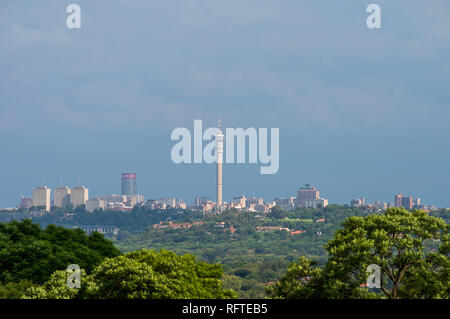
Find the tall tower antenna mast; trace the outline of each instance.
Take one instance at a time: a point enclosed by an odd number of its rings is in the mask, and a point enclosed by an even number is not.
[[[221,207],[223,203],[222,198],[222,174],[223,152],[223,144],[224,136],[221,130],[221,120],[219,116],[218,120],[217,131],[215,139],[216,139],[216,145],[217,167],[217,183],[216,187],[217,195],[217,207],[220,212],[221,208]]]

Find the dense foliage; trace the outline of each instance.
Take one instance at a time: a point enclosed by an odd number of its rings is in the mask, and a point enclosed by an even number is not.
[[[168,249],[180,254],[191,253],[201,260],[210,263],[220,262],[225,272],[224,282],[225,286],[237,290],[241,298],[265,298],[265,285],[279,279],[285,272],[288,265],[302,255],[316,259],[320,265],[325,263],[327,256],[324,246],[347,216],[365,216],[368,212],[359,208],[331,205],[323,209],[300,209],[293,211],[285,211],[277,207],[267,214],[233,211],[220,214],[204,214],[187,210],[151,210],[144,207],[135,207],[131,212],[109,211],[96,211],[90,214],[80,208],[63,210],[58,209],[40,216],[31,216],[32,220],[44,227],[50,224],[62,225],[67,227],[89,225],[118,226],[120,230],[118,235],[109,237],[121,251],[128,252],[143,248],[154,249]],[[193,226],[189,228],[153,228],[161,222],[166,225],[171,222],[176,223],[190,222]],[[293,231],[300,230],[305,232],[292,235],[290,231],[282,230],[258,230],[257,226],[270,226],[286,228]],[[20,218],[27,215],[23,213],[7,214],[2,218]],[[233,234],[230,227],[234,227],[235,232]],[[315,222],[322,219],[325,221]]]
[[[151,210],[144,207],[141,208],[136,206],[132,211],[128,211],[106,210],[108,211],[97,210],[92,213],[85,211],[81,206],[74,209],[69,208],[63,209],[54,207],[51,213],[35,214],[24,211],[13,213],[8,212],[0,213],[0,222],[8,222],[17,219],[32,218],[33,222],[37,223],[44,227],[51,224],[65,226],[94,225],[118,226],[123,232],[137,232],[145,230],[148,226],[157,223],[162,220],[173,219],[182,222],[188,222],[202,218],[202,213],[198,212],[171,209],[167,210]]]
[[[322,266],[327,260],[327,252],[323,247],[347,217],[356,215],[364,217],[368,213],[358,208],[333,205],[320,210],[306,209],[301,209],[294,211],[286,211],[276,208],[266,215],[258,213],[232,211],[227,213],[206,215],[199,219],[203,224],[193,224],[189,229],[155,228],[151,225],[143,232],[133,233],[120,231],[115,243],[122,251],[131,251],[142,248],[169,249],[179,254],[190,253],[207,262],[212,263],[220,262],[223,266],[225,272],[224,283],[226,287],[236,290],[241,298],[265,298],[265,286],[279,279],[286,271],[288,265],[300,256],[306,256],[315,260]],[[169,216],[163,221],[166,226],[171,220],[175,223],[182,221],[176,216]],[[280,227],[283,229],[257,229],[261,227]],[[290,232],[299,230],[304,232],[294,234]],[[190,215],[189,211],[177,216]]]
[[[268,286],[270,296],[280,298],[315,298],[331,296],[336,298],[357,297],[381,297],[374,291],[359,287],[365,275],[365,268],[368,262],[375,263],[375,259],[364,258],[368,248],[381,251],[393,243],[415,250],[416,257],[419,249],[425,258],[423,263],[414,267],[408,266],[407,272],[400,278],[401,283],[396,290],[397,297],[424,298],[444,296],[443,289],[448,286],[448,243],[441,226],[449,222],[450,210],[433,211],[427,214],[415,212],[415,220],[402,210],[389,210],[389,214],[376,209],[331,205],[323,209],[300,209],[288,211],[275,207],[268,214],[234,211],[218,214],[204,214],[187,210],[149,210],[144,207],[135,209],[131,212],[103,211],[88,213],[81,209],[56,210],[50,213],[31,216],[25,212],[5,215],[9,218],[33,217],[33,222],[46,226],[53,223],[66,226],[101,225],[116,226],[120,228],[118,235],[106,235],[123,253],[144,249],[168,249],[179,255],[192,254],[202,261],[212,264],[221,263],[224,273],[222,280],[224,288],[236,290],[240,298],[264,298]],[[389,232],[400,224],[406,227],[397,229],[402,235],[396,238],[399,242],[391,241],[372,230],[379,228]],[[15,294],[30,284],[26,282],[12,282],[7,286],[0,287],[0,292]],[[418,238],[428,231],[425,227],[436,227],[440,224],[442,237]],[[378,260],[395,267],[395,252]],[[393,293],[393,283],[386,272],[384,288]],[[441,217],[445,222],[436,224],[432,216]],[[51,280],[62,280],[66,273],[62,272]],[[376,223],[377,227],[367,228],[367,222]],[[93,268],[81,266],[91,275]],[[410,236],[402,237],[404,233],[415,230]],[[358,243],[362,246],[352,247],[349,243]],[[396,211],[395,217],[385,217]],[[342,293],[333,295],[333,289]],[[427,288],[417,290],[418,286]],[[330,285],[325,288],[325,281]],[[355,258],[360,264],[354,263]]]
[[[283,278],[274,285],[267,288],[268,296],[282,298],[360,298],[385,297],[393,299],[402,298],[449,298],[450,274],[448,223],[439,218],[433,217],[422,211],[410,212],[402,208],[392,208],[382,214],[363,217],[349,217],[326,246],[329,256],[327,263],[323,268],[315,267],[311,261],[303,257],[298,262],[291,264]],[[366,267],[374,263],[381,267],[381,288],[369,291],[365,286],[368,275]]]
[[[152,250],[140,250],[116,257],[106,259],[88,276],[84,271],[81,275],[81,284],[80,289],[70,288],[66,284],[68,272],[60,271],[55,272],[49,281],[42,286],[33,287],[28,290],[26,298],[49,298],[53,299],[66,298],[123,299],[149,298],[154,299],[178,299],[187,298],[202,299],[206,298],[213,299],[234,298],[238,297],[234,291],[223,289],[221,279],[223,272],[220,264],[210,265],[196,260],[194,256],[188,254],[179,256],[172,252],[163,250],[159,252]]]
[[[10,292],[10,297],[17,297],[16,291],[21,291],[24,287],[29,286],[29,282],[41,284],[48,280],[54,271],[66,269],[69,264],[78,264],[89,272],[106,257],[118,256],[120,252],[111,242],[98,233],[94,233],[88,236],[81,230],[77,229],[71,230],[50,225],[45,230],[26,219],[20,222],[16,221],[9,223],[0,223],[0,294],[4,297]]]

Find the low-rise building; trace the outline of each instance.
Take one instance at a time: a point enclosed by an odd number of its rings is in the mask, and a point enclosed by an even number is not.
[[[175,229],[188,229],[192,227],[192,224],[188,222],[184,223],[174,223],[171,221],[165,224],[162,221],[157,224],[155,224],[154,223],[153,228],[158,229],[170,228]]]
[[[363,197],[359,198],[358,198],[350,201],[350,206],[357,207],[361,207],[366,205],[365,200],[365,198]]]
[[[193,211],[205,212],[205,207],[202,205],[193,205],[188,208]]]
[[[246,206],[249,207],[251,205],[263,205],[264,203],[264,202],[263,198],[261,198],[251,197],[246,200]]]
[[[273,226],[256,226],[256,230],[259,231],[264,231],[277,230],[290,232],[290,229],[285,227]]]
[[[307,231],[304,230],[296,230],[298,231],[293,231],[291,232],[291,236],[304,233],[305,232]]]
[[[246,207],[246,197],[243,195],[236,197],[233,198],[233,202],[231,204],[232,208],[241,209],[247,208]]]
[[[88,234],[89,234],[93,232],[97,232],[103,234],[108,234],[117,235],[120,229],[116,226],[111,226],[93,225],[89,225],[85,226],[74,226],[70,228],[77,228],[81,229]]]
[[[296,203],[296,197],[292,196],[290,196],[290,197],[278,199],[279,198],[275,198],[274,203],[275,201],[275,205],[285,209],[287,209],[289,210],[295,207]]]
[[[92,198],[94,199],[89,199],[86,203],[86,211],[91,212],[92,212],[97,209],[105,209],[106,205],[105,206],[105,201],[99,198]]]
[[[33,199],[29,197],[21,197],[21,200],[18,206],[18,208],[25,208],[27,209],[33,206]]]
[[[324,208],[328,206],[328,199],[319,198],[317,199],[303,200],[304,206],[306,208],[311,208],[315,209],[320,208]]]

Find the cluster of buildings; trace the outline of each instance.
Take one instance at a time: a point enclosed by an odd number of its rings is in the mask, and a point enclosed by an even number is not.
[[[328,204],[328,200],[320,197],[319,190],[308,184],[298,190],[297,197],[277,198],[272,201],[266,201],[262,198],[252,197],[247,197],[243,195],[235,197],[229,202],[222,201],[220,206],[214,201],[207,197],[198,197],[194,198],[193,205],[189,206],[181,199],[175,197],[145,200],[143,195],[137,194],[136,179],[136,173],[123,173],[121,180],[121,195],[106,195],[89,198],[89,189],[85,186],[78,186],[74,188],[67,186],[61,186],[55,189],[52,200],[52,192],[50,188],[46,186],[41,186],[34,188],[32,197],[22,197],[18,208],[30,208],[32,207],[46,211],[50,211],[52,207],[61,208],[66,208],[70,206],[76,208],[83,205],[88,212],[92,212],[96,210],[110,210],[131,211],[135,205],[145,206],[151,209],[155,209],[164,210],[173,208],[178,209],[187,209],[204,212],[220,211],[234,209],[265,213],[269,212],[272,207],[277,206],[291,211],[297,207],[314,208],[326,207]]]
[[[22,197],[19,208],[42,207],[46,211],[50,211],[51,206],[64,208],[72,204],[74,208],[84,204],[87,211],[92,212],[97,209],[119,210],[124,211],[131,210],[135,205],[146,206],[151,209],[158,209],[163,210],[172,208],[179,209],[188,209],[205,212],[219,212],[232,209],[243,210],[265,213],[275,206],[288,210],[292,210],[298,207],[309,208],[325,208],[328,204],[328,199],[320,197],[319,190],[310,184],[306,184],[298,190],[297,195],[284,198],[277,198],[273,201],[266,202],[261,198],[254,197],[248,198],[243,195],[236,197],[230,202],[223,201],[222,193],[223,189],[222,178],[223,148],[224,135],[220,127],[220,118],[219,120],[215,137],[217,154],[216,169],[216,201],[203,197],[196,197],[192,206],[188,206],[183,200],[175,198],[167,198],[144,200],[144,196],[137,194],[136,179],[136,173],[123,173],[121,180],[121,195],[107,195],[89,199],[88,187],[79,186],[72,189],[67,186],[60,186],[55,190],[53,201],[51,199],[51,190],[46,186],[41,186],[34,189],[31,198]],[[408,209],[428,209],[420,203],[420,197],[413,200],[411,196],[405,196],[397,194],[394,200],[394,204],[383,203],[378,201],[373,204],[366,204],[364,197],[355,199],[350,202],[350,206],[367,207],[375,207],[384,210],[390,207],[404,207]],[[427,207],[433,209],[434,205]]]
[[[22,197],[18,208],[29,208],[33,207],[46,211],[50,211],[51,207],[62,208],[66,208],[70,206],[76,208],[83,205],[87,211],[92,212],[97,209],[122,210],[124,211],[131,210],[135,205],[144,204],[144,196],[137,194],[136,177],[136,173],[123,173],[121,180],[121,195],[110,195],[100,196],[89,199],[89,189],[85,186],[78,186],[74,188],[67,186],[59,186],[54,190],[53,199],[51,198],[52,192],[50,188],[46,186],[40,186],[33,189],[32,193],[32,197]]]
[[[438,208],[432,205],[422,205],[420,197],[415,198],[414,200],[412,196],[405,196],[400,193],[395,195],[393,203],[388,203],[384,202],[376,201],[372,204],[366,203],[365,197],[358,198],[350,201],[350,206],[357,207],[373,207],[378,208],[382,210],[386,210],[387,208],[398,207],[402,207],[409,210],[418,209],[428,211],[433,210],[437,210]]]
[[[361,198],[357,198],[350,201],[350,206],[355,207],[370,207],[377,208],[382,210],[386,210],[388,208],[392,206],[392,205],[385,202],[376,201],[372,204],[366,203],[366,199],[363,197],[359,197]]]
[[[187,205],[183,200],[175,198],[176,197],[172,197],[170,198],[151,199],[147,200],[146,204],[144,205],[150,209],[155,209],[164,210],[172,208],[181,209],[186,209]]]
[[[96,210],[113,210],[128,211],[132,210],[134,206],[145,206],[151,209],[165,210],[168,209],[189,209],[194,211],[209,212],[214,212],[233,209],[265,213],[269,212],[272,207],[278,206],[291,211],[297,207],[313,208],[326,207],[329,201],[320,197],[319,192],[314,186],[307,184],[298,190],[297,197],[277,198],[272,201],[266,201],[262,198],[252,197],[247,197],[243,195],[235,197],[229,202],[222,201],[220,206],[214,201],[207,197],[198,197],[194,198],[193,205],[189,206],[181,199],[175,197],[145,200],[143,195],[137,194],[136,179],[136,173],[123,173],[121,180],[121,195],[106,195],[89,198],[89,189],[85,186],[78,186],[74,188],[67,186],[61,186],[55,189],[52,200],[52,192],[50,188],[46,186],[41,186],[34,188],[32,197],[22,197],[18,208],[33,208],[45,211],[50,211],[52,207],[61,208],[66,208],[70,206],[76,208],[83,205],[88,212],[92,212]]]
[[[318,189],[310,184],[306,184],[298,190],[297,195],[283,198],[276,198],[272,201],[264,201],[263,198],[240,196],[235,197],[229,202],[222,201],[221,205],[207,197],[194,197],[193,205],[189,206],[182,200],[175,197],[145,200],[143,195],[137,194],[136,173],[123,173],[121,177],[121,195],[106,195],[89,198],[89,189],[85,186],[79,186],[72,188],[68,186],[59,186],[54,190],[53,199],[51,189],[46,186],[40,186],[33,189],[32,197],[22,197],[18,208],[29,208],[33,207],[45,211],[50,211],[51,207],[64,208],[71,206],[75,209],[83,204],[87,212],[98,210],[108,210],[131,211],[135,205],[144,206],[150,209],[164,210],[169,209],[188,209],[203,212],[214,212],[233,209],[264,213],[269,212],[272,207],[277,206],[287,210],[293,210],[298,207],[318,209],[328,207],[328,199],[322,198]],[[409,210],[413,209],[432,210],[438,208],[422,205],[420,197],[414,199],[410,196],[396,194],[393,203],[375,201],[372,205],[367,203],[364,197],[354,199],[350,201],[350,206],[357,207],[372,207],[384,210],[390,207],[403,207]]]
[[[311,208],[323,208],[328,206],[328,200],[320,197],[320,191],[310,184],[306,184],[305,187],[301,187],[297,193],[297,197],[293,196],[285,198],[276,198],[272,201],[266,201],[262,198],[252,197],[247,197],[243,195],[236,197],[235,196],[231,202],[224,202],[224,200],[220,206],[206,197],[196,197],[194,200],[194,205],[189,207],[189,209],[199,211],[206,212],[218,210],[231,210],[229,209],[244,210],[254,212],[268,213],[272,207],[277,206],[287,210],[293,210],[298,207]]]
[[[423,205],[421,205],[421,201],[420,197],[417,197],[414,201],[412,197],[413,196],[404,196],[400,193],[394,196],[394,203],[395,207],[403,207],[407,209],[419,208],[417,209],[423,208]]]
[[[316,188],[309,184],[306,184],[305,187],[300,188],[298,192],[296,202],[298,207],[313,208],[324,208],[329,205],[328,204],[328,199],[321,198],[319,192]]]
[[[88,198],[88,189],[84,186],[79,186],[72,189],[67,186],[61,186],[55,189],[54,193],[53,200],[51,200],[51,189],[46,186],[40,186],[33,189],[32,196],[31,198],[27,197],[22,197],[18,208],[30,208],[32,207],[41,208],[46,211],[50,211],[51,206],[63,208],[72,205],[75,207],[82,205],[86,205]]]
[[[325,208],[328,204],[328,199],[320,197],[320,193],[317,188],[309,184],[305,184],[305,186],[300,188],[297,193],[297,197],[292,196],[285,198],[278,199],[277,197],[274,201],[274,205],[278,206],[287,210],[292,210],[298,207],[309,208],[315,208],[313,209],[321,208]]]
[[[216,211],[221,210],[231,210],[229,209],[245,210],[257,212],[267,212],[270,208],[274,206],[273,203],[264,202],[263,198],[258,198],[254,197],[248,198],[244,195],[232,198],[234,199],[230,202],[222,201],[221,206],[217,205],[217,203],[206,197],[198,197],[194,198],[194,205],[188,207],[190,210],[206,212]]]

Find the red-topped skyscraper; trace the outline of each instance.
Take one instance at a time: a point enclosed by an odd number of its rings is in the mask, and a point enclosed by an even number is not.
[[[136,195],[137,193],[136,178],[136,174],[134,173],[122,173],[121,184],[121,195],[129,196],[132,195]]]

